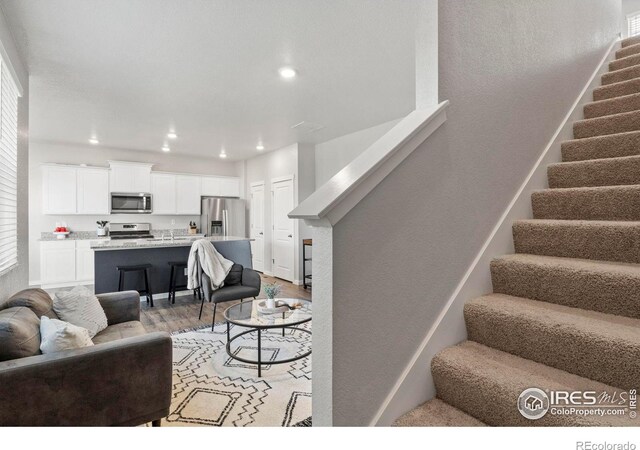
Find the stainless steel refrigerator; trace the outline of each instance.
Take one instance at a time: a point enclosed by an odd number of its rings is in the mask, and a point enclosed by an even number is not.
[[[244,200],[218,197],[202,197],[201,202],[201,233],[205,233],[208,236],[229,236],[246,237],[245,220],[246,213]]]

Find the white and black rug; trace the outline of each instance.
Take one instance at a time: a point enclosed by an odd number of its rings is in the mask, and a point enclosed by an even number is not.
[[[216,324],[213,333],[210,328],[173,334],[173,396],[170,415],[163,421],[162,426],[311,426],[311,356],[291,363],[262,366],[262,377],[258,379],[256,366],[240,362],[229,357],[226,351],[226,324]],[[284,359],[307,352],[311,346],[311,335],[286,329],[284,337],[281,330],[270,330],[262,333],[262,360],[266,362]],[[257,333],[250,333],[232,342],[232,351],[238,356],[252,360],[257,359]],[[231,326],[231,336],[248,329]],[[311,322],[300,326],[311,330]]]

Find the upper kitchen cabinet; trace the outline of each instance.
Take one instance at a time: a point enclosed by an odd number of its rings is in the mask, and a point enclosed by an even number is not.
[[[77,168],[68,166],[44,165],[42,170],[43,214],[76,214],[77,210],[77,181],[76,177],[77,173]]]
[[[220,188],[220,178],[211,176],[202,176],[201,179],[201,196],[219,196]]]
[[[88,214],[108,214],[109,182],[108,169],[91,167],[67,166],[51,164],[42,166],[42,173],[43,213],[55,215]]]
[[[176,214],[193,215],[200,215],[201,203],[201,177],[188,175],[176,175]]]
[[[154,214],[176,214],[176,175],[167,173],[151,173],[151,180],[152,208]]]
[[[152,164],[118,161],[109,161],[110,169],[110,192],[131,193],[136,192],[147,193],[151,191],[151,172]]]
[[[229,197],[240,197],[240,181],[238,178],[234,178],[228,177],[230,178],[220,178],[220,196]]]
[[[84,168],[82,167],[77,169],[77,214],[97,214],[104,215],[109,214],[109,170],[105,168]]]

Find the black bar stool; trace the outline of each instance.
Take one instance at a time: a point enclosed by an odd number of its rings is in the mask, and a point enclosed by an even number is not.
[[[170,304],[175,304],[176,291],[187,290],[187,284],[176,284],[177,281],[176,278],[180,271],[185,269],[188,267],[188,263],[185,261],[170,261],[168,263],[171,268],[170,275],[170,280],[168,300]],[[193,289],[193,294],[194,298],[202,299],[202,294],[200,288]]]
[[[152,264],[140,264],[142,265],[117,266],[117,270],[119,271],[119,291],[123,291],[124,289],[125,273],[130,272],[142,272],[143,274],[145,289],[143,290],[138,290],[139,294],[147,296],[147,303],[152,307],[154,306],[152,293],[149,284],[148,270],[152,268]]]

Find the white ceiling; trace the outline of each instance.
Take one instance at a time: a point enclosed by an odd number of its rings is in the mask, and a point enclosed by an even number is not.
[[[174,128],[180,138],[170,143],[173,153],[217,157],[223,147],[232,161],[255,156],[257,142],[263,141],[267,152],[298,141],[317,143],[403,116],[412,110],[415,102],[414,55],[415,0],[2,0],[0,4],[30,70],[30,139],[68,143],[86,143],[93,132],[104,146],[159,152],[168,131]],[[280,78],[278,68],[287,65],[296,68],[300,76],[288,82]],[[324,125],[323,129],[310,133],[290,129],[301,121]]]

